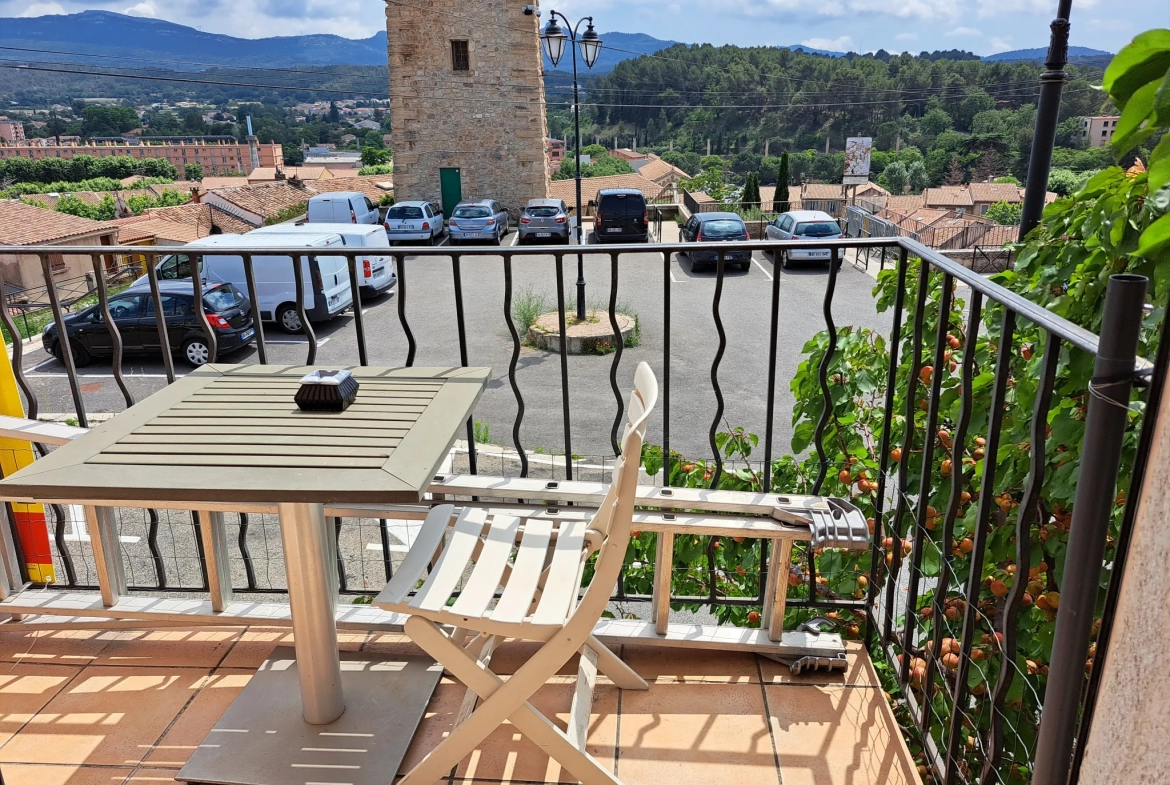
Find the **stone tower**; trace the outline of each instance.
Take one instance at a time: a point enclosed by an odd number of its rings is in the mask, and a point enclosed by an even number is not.
[[[498,199],[515,217],[528,199],[548,196],[545,142],[547,133],[538,17],[522,13],[529,0],[435,0],[426,4],[386,2],[395,196],[397,200],[427,200],[443,206],[448,215],[454,199]]]

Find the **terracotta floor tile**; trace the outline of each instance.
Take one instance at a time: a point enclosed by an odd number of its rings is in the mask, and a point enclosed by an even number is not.
[[[846,641],[847,670],[843,672],[822,672],[804,673],[798,676],[793,675],[788,665],[782,664],[763,656],[759,658],[760,667],[766,684],[797,684],[875,687],[879,686],[876,676],[869,664],[868,657],[862,644],[856,641]]]
[[[91,666],[84,669],[41,710],[36,717],[0,749],[0,762],[76,764],[137,765],[191,698],[208,672],[190,668],[142,668],[130,666]]]
[[[627,644],[622,647],[621,658],[648,682],[662,684],[682,683],[759,684],[759,674],[754,656],[750,653],[683,649],[659,646],[640,646]]]
[[[171,769],[153,768],[143,766],[133,771],[133,772],[125,782],[128,785],[132,783],[143,785],[150,783],[175,783],[175,771]]]
[[[826,686],[785,685],[765,687],[785,785],[919,785],[920,781],[881,690]]]
[[[248,628],[241,633],[228,654],[219,665],[222,668],[234,668],[257,669],[267,658],[275,646],[294,646],[294,636],[289,628]],[[339,650],[355,651],[360,649],[368,637],[365,632],[351,631],[342,631],[338,633]]]
[[[134,771],[129,768],[81,766],[12,764],[4,764],[3,771],[5,785],[119,785]]]
[[[546,644],[540,642],[511,640],[499,645],[494,652],[491,661],[491,670],[501,675],[510,675],[514,673],[521,667],[538,651]],[[556,672],[561,675],[576,675],[578,670],[578,655],[574,655]]]
[[[378,654],[395,655],[424,655],[423,650],[415,644],[403,633],[375,633],[362,647],[362,651]]]
[[[189,667],[212,668],[219,664],[236,639],[241,635],[243,629],[208,629],[204,628],[184,629],[165,628],[156,630],[108,631],[102,633],[102,637],[107,639],[108,643],[94,661],[95,665],[167,667]]]
[[[82,666],[90,664],[108,644],[108,639],[102,637],[103,630],[25,630],[0,631],[0,661],[6,661],[57,663]]]
[[[735,783],[739,785],[780,785],[760,686],[756,684],[656,684],[647,691],[623,691],[622,697],[617,775],[627,785],[683,785],[719,783]]]
[[[82,669],[56,665],[46,665],[35,662],[9,665],[0,668],[0,746],[9,740],[17,731],[34,717]]]
[[[577,782],[576,778],[565,771],[511,725],[506,723],[494,732],[457,767],[457,776],[469,780],[548,782]],[[462,684],[439,684],[400,769],[400,773],[405,773],[448,735],[465,692]],[[612,771],[617,727],[617,688],[601,685],[595,691],[587,747],[588,751]],[[565,729],[572,698],[573,683],[564,682],[544,685],[531,700],[534,706],[555,721],[558,727]]]
[[[218,669],[215,673],[207,677],[194,699],[185,708],[163,737],[145,757],[144,764],[153,767],[178,768],[184,765],[191,754],[205,738],[251,678],[253,670]]]

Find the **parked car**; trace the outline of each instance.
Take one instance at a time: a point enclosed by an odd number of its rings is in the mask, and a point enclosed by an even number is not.
[[[352,300],[347,261],[343,256],[325,255],[310,257],[296,254],[298,250],[322,253],[324,249],[343,246],[344,242],[339,234],[322,231],[316,234],[269,234],[254,232],[244,235],[226,234],[214,235],[189,243],[172,256],[164,257],[157,267],[159,280],[191,278],[191,257],[202,256],[200,271],[203,280],[229,282],[248,296],[249,292],[242,257],[237,254],[216,253],[216,247],[288,248],[288,255],[254,255],[252,260],[261,320],[276,322],[285,332],[296,333],[303,329],[297,305],[297,290],[292,257],[299,257],[304,287],[304,306],[310,321],[327,321],[350,307]],[[143,275],[130,288],[149,290],[149,283]]]
[[[729,212],[695,213],[682,227],[680,233],[683,242],[724,242],[745,241],[749,239],[747,227],[739,215]],[[719,257],[718,251],[688,251],[687,255],[691,261],[693,270],[698,271],[701,267],[717,265]],[[726,265],[738,264],[741,269],[749,269],[751,261],[751,252],[743,249],[726,251],[723,256]]]
[[[594,225],[594,235],[597,242],[619,241],[636,242],[647,242],[648,236],[649,219],[645,197],[640,190],[629,188],[614,188],[598,190],[597,202]]]
[[[822,211],[802,210],[783,213],[765,227],[765,240],[837,240],[841,235],[841,229],[835,218]],[[832,254],[829,248],[823,249],[795,249],[786,251],[784,257],[784,266],[793,261],[830,261]],[[775,252],[771,251],[771,255],[775,260]]]
[[[342,239],[346,248],[359,247],[372,249],[370,255],[357,257],[356,266],[361,295],[365,297],[375,296],[390,290],[398,282],[394,260],[389,254],[389,243],[385,229],[377,225],[359,224],[306,224],[302,225],[278,224],[254,230],[250,235],[269,234],[300,235],[328,233],[337,233]]]
[[[210,346],[196,310],[192,283],[188,281],[159,281],[160,300],[165,319],[169,351],[180,355],[191,365],[196,367],[207,363],[210,357]],[[255,333],[250,305],[246,297],[229,282],[209,282],[203,286],[203,305],[206,316],[216,335],[217,356],[221,357],[239,350],[251,342]],[[136,290],[132,288],[109,298],[109,309],[122,340],[124,355],[161,355],[162,348],[154,301],[149,290]],[[95,305],[64,318],[75,366],[85,366],[95,357],[112,356],[113,342],[100,305]],[[41,339],[45,351],[62,360],[63,353],[55,321],[45,328]]]
[[[330,192],[311,197],[308,201],[306,223],[331,223],[380,224],[379,211],[377,205],[360,192]]]
[[[531,199],[525,207],[518,221],[518,242],[522,243],[529,239],[544,240],[555,240],[566,243],[570,241],[570,223],[567,205],[562,199]]]
[[[386,235],[390,242],[420,242],[432,245],[444,234],[444,219],[441,209],[431,203],[423,201],[404,201],[391,206],[386,213],[384,224]]]
[[[509,217],[507,212],[497,200],[462,200],[454,209],[448,222],[448,234],[451,246],[466,241],[489,240],[500,245],[509,228]]]

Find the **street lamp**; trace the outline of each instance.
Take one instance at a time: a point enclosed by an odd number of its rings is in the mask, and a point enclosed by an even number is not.
[[[549,20],[541,34],[546,53],[555,68],[563,56],[567,42],[572,50],[573,105],[575,140],[575,157],[576,215],[577,219],[576,232],[578,248],[582,247],[581,141],[579,108],[579,89],[577,69],[577,47],[579,43],[582,58],[588,68],[592,68],[599,54],[602,42],[593,25],[592,17],[585,17],[573,25],[564,15],[552,9]],[[577,290],[577,320],[585,321],[585,283],[583,271],[583,256],[579,250],[577,256],[578,269]],[[588,23],[585,31],[578,36],[578,29],[582,23]],[[561,27],[556,20],[559,16],[566,28]]]

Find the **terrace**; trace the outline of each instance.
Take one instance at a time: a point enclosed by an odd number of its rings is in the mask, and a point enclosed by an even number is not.
[[[433,341],[457,342],[462,367],[474,366],[469,329],[463,289],[489,279],[504,284],[500,315],[512,339],[511,363],[496,381],[516,399],[511,461],[489,462],[475,438],[475,413],[466,420],[466,447],[449,450],[420,503],[325,504],[333,555],[317,566],[336,587],[337,649],[360,657],[391,658],[420,652],[401,634],[403,617],[367,605],[402,565],[419,521],[435,503],[503,510],[529,518],[586,516],[599,503],[615,452],[632,356],[654,366],[662,393],[643,460],[630,555],[595,635],[651,685],[646,693],[623,689],[599,675],[582,744],[625,783],[729,780],[774,783],[986,782],[1058,760],[1037,751],[1041,703],[1019,697],[1040,687],[1039,667],[1019,663],[1024,581],[986,601],[983,564],[1034,563],[1026,547],[1032,528],[1070,524],[1056,511],[1031,514],[1054,455],[1073,446],[1083,455],[1070,528],[1105,543],[1123,440],[1136,441],[1138,424],[1124,414],[1136,386],[1160,385],[1166,372],[1134,354],[1147,282],[1121,275],[1112,284],[1099,337],[904,236],[789,244],[832,251],[834,261],[880,251],[891,294],[892,323],[877,354],[886,364],[866,393],[876,412],[872,421],[845,423],[844,362],[857,347],[835,331],[834,294],[842,272],[832,263],[821,277],[827,342],[809,360],[809,383],[822,404],[806,438],[813,473],[794,472],[780,430],[779,355],[794,350],[777,331],[782,276],[771,277],[771,325],[758,379],[726,379],[720,373],[733,303],[723,301],[725,263],[708,279],[717,350],[707,358],[672,349],[670,267],[687,248],[674,242],[583,251],[611,275],[600,283],[615,325],[625,257],[648,253],[661,260],[665,297],[653,348],[616,346],[607,362],[615,402],[608,455],[576,456],[573,423],[598,417],[582,410],[566,352],[546,356],[560,368],[560,390],[526,390],[513,308],[519,270],[546,276],[555,287],[561,324],[573,310],[564,293],[577,253],[573,248],[396,249],[398,321],[406,350],[401,367],[425,367]],[[234,502],[211,489],[186,505],[135,496],[141,477],[98,489],[108,506],[83,509],[46,490],[43,508],[11,504],[0,540],[0,662],[0,759],[5,783],[171,781],[250,681],[274,669],[293,637],[285,557],[274,504]],[[5,475],[25,463],[18,440],[32,443],[36,462],[86,434],[90,421],[83,384],[68,350],[63,353],[64,376],[79,427],[37,422],[44,405],[27,377],[18,342],[12,361],[28,419],[4,419]],[[465,782],[556,782],[574,779],[507,724],[469,754],[451,775]],[[870,537],[860,552],[814,545],[800,515],[825,496],[853,498],[871,517]],[[445,676],[431,696],[403,767],[424,755],[466,715],[464,687]],[[765,430],[756,449],[728,449],[725,390],[746,390],[765,399]],[[1071,393],[1062,374],[1072,363],[1109,380],[1084,398],[1084,427],[1048,441],[1043,427]],[[1061,614],[1094,613],[1101,561],[1070,558],[1061,579]],[[449,300],[411,286],[413,272],[450,267],[449,335],[423,336],[416,308]],[[1054,652],[1047,695],[1096,693],[1097,681],[1086,683],[1077,646],[1089,646],[1087,629],[1067,640],[1073,668]],[[570,681],[576,661],[534,696],[533,704],[568,728],[579,713]],[[1032,449],[1011,462],[981,460],[1000,451],[1006,410],[1023,407],[1033,423]],[[525,450],[522,425],[535,420],[557,423],[565,437],[559,457]],[[128,408],[136,404],[103,284],[98,290],[115,353],[111,369]],[[329,340],[350,342],[359,370],[370,363],[362,308]],[[505,641],[491,659],[491,669],[507,677],[534,654],[534,645]],[[717,405],[699,421],[680,403],[708,375]],[[844,669],[793,674],[787,663],[805,656],[844,661]],[[851,427],[866,434],[861,473],[839,448]],[[71,247],[100,267],[104,254],[143,254],[143,248]],[[699,435],[711,450],[695,462],[670,449]],[[704,244],[721,255],[736,249],[782,253],[774,243]],[[49,536],[30,548],[30,513],[42,508]],[[319,338],[308,330],[304,365],[318,366]],[[822,633],[800,626],[820,613],[840,624]],[[1139,479],[1151,439],[1148,423],[1137,448]],[[47,288],[59,332],[66,333],[56,289]],[[272,348],[259,330],[257,365],[267,366]],[[361,252],[343,249],[355,288]],[[36,247],[47,281],[55,248]],[[183,385],[173,363],[165,357],[167,382]],[[246,269],[265,249],[243,250]],[[19,332],[7,310],[0,317],[11,334]],[[996,473],[1013,476],[1006,498]]]

